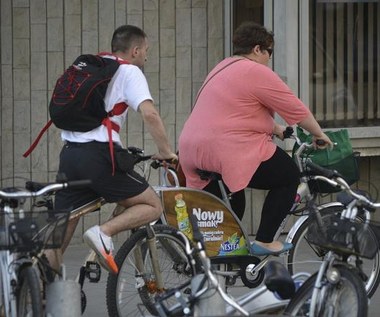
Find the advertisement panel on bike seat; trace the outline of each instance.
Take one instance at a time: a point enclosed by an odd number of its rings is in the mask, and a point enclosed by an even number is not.
[[[168,224],[179,229],[188,237],[192,240],[192,227],[188,216],[192,214],[196,220],[200,231],[203,235],[206,247],[208,257],[236,255],[247,255],[249,252],[246,243],[247,243],[242,229],[234,215],[220,199],[206,192],[198,190],[186,188],[178,188],[161,191],[164,208],[164,213]]]

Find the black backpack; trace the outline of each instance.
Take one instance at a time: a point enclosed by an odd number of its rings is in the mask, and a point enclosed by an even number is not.
[[[118,68],[120,64],[115,60],[94,55],[80,55],[74,62],[63,74],[57,81],[50,101],[49,108],[50,117],[55,126],[61,129],[70,131],[87,132],[101,125],[103,119],[109,116],[105,110],[104,97],[109,83]]]
[[[120,128],[109,119],[109,117],[123,113],[127,109],[127,104],[117,104],[112,111],[107,113],[105,109],[104,99],[108,85],[120,64],[128,64],[128,62],[117,59],[103,58],[98,55],[92,55],[88,54],[79,56],[74,62],[58,79],[55,86],[49,106],[49,111],[51,119],[40,132],[36,139],[30,147],[22,156],[26,157],[33,151],[42,136],[53,122],[58,128],[70,131],[87,132],[103,124],[107,127],[109,136],[112,136],[111,129],[118,131]],[[109,141],[111,146],[112,140]]]

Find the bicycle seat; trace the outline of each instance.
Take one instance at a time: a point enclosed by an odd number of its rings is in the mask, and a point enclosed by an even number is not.
[[[197,174],[200,176],[200,179],[205,180],[209,180],[213,181],[218,180],[222,180],[222,178],[221,174],[215,172],[205,171],[207,170],[196,169]]]
[[[264,282],[269,291],[275,292],[283,299],[287,299],[292,298],[296,291],[294,282],[290,274],[283,264],[279,262],[275,261],[269,261],[265,267],[265,280]]]

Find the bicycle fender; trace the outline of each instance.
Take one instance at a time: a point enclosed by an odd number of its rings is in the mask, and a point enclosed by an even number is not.
[[[297,221],[295,223],[291,228],[285,240],[285,242],[289,243],[293,243],[292,242],[296,233],[303,224],[306,220],[307,221],[309,216],[308,215],[304,215],[304,216],[299,217]],[[321,210],[326,208],[335,207],[339,207],[343,206],[343,204],[338,202],[329,202],[331,203],[327,203],[317,206],[318,210]]]

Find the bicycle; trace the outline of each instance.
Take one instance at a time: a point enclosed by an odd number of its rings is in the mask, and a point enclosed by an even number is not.
[[[263,280],[264,276],[262,269],[270,258],[269,256],[261,258],[249,254],[249,239],[242,225],[229,206],[228,194],[224,194],[223,200],[207,192],[183,187],[179,187],[177,176],[169,169],[170,175],[176,180],[170,183],[166,181],[160,186],[153,186],[162,199],[164,210],[162,222],[178,228],[174,207],[175,196],[180,193],[185,198],[188,210],[197,211],[194,213],[201,216],[203,211],[210,216],[214,210],[214,221],[219,216],[223,215],[224,223],[218,223],[218,229],[211,233],[205,232],[209,241],[205,242],[207,246],[207,254],[214,265],[224,266],[225,270],[219,269],[218,273],[226,278],[226,285],[231,287],[239,276],[246,287],[253,288],[259,286]],[[156,289],[148,287],[152,281],[142,281],[139,276],[135,276],[131,263],[135,260],[130,255],[135,245],[127,242],[122,247],[123,251],[116,253],[115,257],[121,272],[125,272],[121,276],[127,275],[131,278],[122,278],[117,275],[109,275],[107,290],[108,306],[112,306],[112,311],[117,312],[121,315],[131,315],[132,311],[128,310],[132,305],[126,305],[126,298],[137,298],[141,289],[148,288],[150,296],[140,296],[143,306],[147,307],[150,314],[157,314],[152,302],[153,295],[157,293]],[[297,199],[290,213],[277,232],[274,239],[278,238],[285,227],[287,219],[292,215],[302,212],[302,221],[297,221],[294,227],[304,229],[301,225],[307,217],[308,212],[307,208],[298,209],[303,199],[311,199],[307,181],[305,179],[298,191]],[[337,202],[318,206],[322,215],[326,215],[340,213],[344,208],[344,204]],[[374,291],[378,284],[380,266],[377,261],[373,261],[373,268],[372,273],[375,278],[368,280],[369,289]],[[216,242],[210,239],[216,231],[227,232],[226,225],[228,227],[230,234],[223,234],[228,238],[222,238],[220,233]],[[296,250],[298,245],[304,237],[300,235],[292,240]],[[288,262],[289,267],[298,261]],[[199,219],[203,225],[207,219]],[[154,279],[156,275],[147,273]],[[228,245],[223,249],[221,253],[219,248]],[[225,252],[227,248],[233,252]],[[203,234],[206,228],[202,227]],[[175,262],[171,263],[175,268]],[[311,274],[315,271],[307,271]]]
[[[283,254],[284,260],[291,274],[302,271],[315,272],[324,254],[322,249],[313,247],[304,239],[308,223],[308,215],[307,200],[311,199],[311,195],[319,195],[317,187],[310,188],[309,183],[306,178],[307,174],[302,165],[298,164],[300,171],[306,174],[298,189],[295,202],[288,214],[280,226],[273,239],[278,240],[283,232],[289,220],[294,216],[299,218],[290,229],[285,241],[293,244],[293,249]],[[242,254],[248,254],[247,250],[240,252],[239,256],[235,258],[228,255],[228,258],[218,254],[218,249],[219,245],[215,243],[206,242],[207,246],[208,254],[214,264],[228,264],[230,267],[238,261],[246,261],[247,265],[241,266],[239,271],[219,272],[227,277],[226,284],[229,286],[234,284],[237,277],[241,277],[244,285],[250,288],[257,287],[262,281],[264,275],[261,270],[264,266],[268,257],[264,257],[259,260],[249,257],[242,256]],[[375,292],[380,282],[380,251],[376,255],[373,259],[362,259],[361,268],[363,276],[366,276],[366,288],[368,296],[371,297]],[[340,213],[345,207],[344,203],[337,201],[318,206],[320,213],[326,216]],[[214,173],[201,171],[201,176],[218,180],[219,185],[225,205],[231,210],[228,197],[220,176]],[[203,202],[207,199],[198,194],[197,200],[203,203],[194,206],[190,206],[192,209],[217,210],[212,204],[215,200],[210,198],[211,202]],[[284,137],[294,139],[300,147],[302,144],[298,138],[292,135],[293,130],[288,128]],[[241,224],[235,216],[232,220],[230,216],[229,222],[233,227],[242,228]],[[299,158],[311,145],[304,144],[301,150],[294,155]],[[240,236],[248,242],[248,237],[242,229],[242,233],[235,231],[238,240]],[[167,217],[169,225],[176,226],[175,217],[171,214],[171,218]],[[358,220],[364,220],[366,215],[358,214]],[[170,203],[170,198],[165,200],[165,209]],[[169,212],[164,211],[166,215],[175,209],[169,205]],[[356,262],[356,257],[351,257],[350,261]],[[223,212],[229,213],[221,208],[220,208]],[[303,249],[303,253],[299,251]]]
[[[176,230],[163,222],[162,224],[153,223],[131,230],[130,236],[120,248],[115,257],[116,263],[121,267],[119,257],[126,253],[129,254],[133,248],[133,261],[130,261],[130,267],[134,269],[133,276],[133,280],[138,284],[138,291],[133,287],[135,291],[133,297],[135,301],[137,292],[138,296],[147,307],[147,310],[152,309],[148,304],[152,295],[163,291],[168,288],[181,283],[192,276],[191,267],[187,262],[184,252],[184,245]],[[90,282],[95,283],[99,281],[101,276],[101,267],[97,261],[95,252],[91,250],[85,260],[75,280],[80,284],[81,290],[81,309],[83,314],[87,304],[87,299],[83,290],[83,286],[86,279]],[[99,209],[106,203],[103,197],[92,201],[69,212],[68,221],[77,219],[77,218]],[[118,308],[108,303],[115,303],[114,297],[118,294],[114,292],[107,291],[107,306],[110,316],[118,316]],[[144,156],[141,150],[133,147],[129,147],[130,152],[135,156],[135,164],[152,159],[150,155]],[[51,209],[53,204],[53,193],[42,198],[39,205]],[[35,182],[29,182],[30,188],[41,188],[42,184]],[[112,274],[109,275],[107,286],[108,291],[112,286]],[[111,215],[117,214],[122,211],[120,206],[116,206]],[[141,315],[140,311],[146,310],[141,303],[141,310],[138,306],[136,314]],[[122,279],[123,274],[122,270],[117,276]]]
[[[317,210],[311,206],[312,216],[310,220],[306,238],[310,243],[327,251],[324,256],[318,271],[307,280],[288,304],[285,313],[295,316],[366,316],[368,307],[368,299],[363,283],[363,275],[360,269],[360,258],[353,266],[348,263],[348,259],[352,256],[371,259],[378,253],[379,245],[375,235],[375,230],[369,229],[380,225],[371,221],[369,213],[380,207],[380,203],[375,203],[369,200],[366,195],[353,191],[345,181],[336,172],[320,169],[321,176],[315,176],[315,180],[322,180],[333,186],[337,186],[349,194],[352,199],[341,214],[328,217],[321,217]],[[358,221],[356,216],[359,211],[364,212],[367,216],[365,221]],[[337,303],[343,308],[336,312]]]
[[[189,262],[195,264],[199,259],[202,263],[203,271],[196,270],[201,280],[197,285],[191,296],[183,297],[179,291],[189,284],[185,284],[156,297],[156,307],[161,317],[182,315],[187,316],[206,316],[207,311],[214,314],[231,315],[237,311],[242,315],[247,316],[253,313],[273,313],[273,309],[286,315],[297,316],[366,316],[368,305],[368,301],[361,274],[357,268],[348,264],[347,260],[352,254],[370,258],[378,252],[379,246],[376,239],[372,235],[373,231],[367,229],[370,227],[369,215],[365,223],[356,221],[357,209],[364,208],[368,212],[380,207],[380,203],[373,203],[365,196],[352,190],[346,182],[336,172],[320,168],[307,160],[306,166],[314,171],[318,172],[318,176],[312,176],[308,179],[321,180],[334,186],[338,186],[355,199],[347,203],[347,207],[340,215],[332,214],[330,218],[320,214],[314,198],[308,201],[311,220],[309,224],[309,241],[328,250],[318,272],[307,278],[305,282],[300,281],[296,274],[292,279],[303,285],[295,292],[296,287],[283,269],[273,268],[273,264],[269,261],[266,268],[277,274],[271,275],[267,274],[265,283],[268,290],[277,292],[285,299],[291,297],[290,301],[280,301],[267,303],[264,307],[246,309],[248,303],[254,304],[264,291],[254,291],[235,299],[230,298],[221,286],[211,265],[211,260],[206,256],[204,238],[197,226],[197,220],[193,221],[194,233],[194,244],[186,243],[186,253],[190,258]],[[167,304],[167,300],[172,297],[177,297],[177,303],[171,306]],[[219,307],[215,310],[209,311],[203,307],[214,307],[215,303]],[[220,311],[221,304],[216,294],[226,305]]]
[[[194,233],[193,243],[191,243],[183,233],[179,232],[186,246],[186,254],[194,267],[196,274],[190,281],[155,297],[155,304],[159,317],[182,316],[226,316],[238,314],[244,316],[251,316],[251,312],[244,307],[247,303],[259,298],[269,292],[276,293],[283,298],[276,301],[280,302],[294,295],[296,289],[295,282],[300,283],[309,276],[300,274],[295,277],[291,277],[287,270],[281,263],[274,261],[269,261],[265,268],[266,272],[264,281],[265,285],[258,290],[254,290],[247,294],[235,299],[229,296],[221,285],[217,273],[211,263],[210,259],[207,255],[204,238],[197,225],[197,220],[192,217],[193,235]],[[278,309],[278,303],[271,302],[266,304],[262,311]],[[192,290],[190,296],[183,297],[183,289],[191,286]],[[170,299],[174,297],[176,299],[176,303],[172,305]],[[255,313],[262,312],[256,308]]]
[[[60,247],[67,226],[68,215],[67,211],[41,210],[33,209],[38,205],[33,201],[31,211],[26,211],[24,205],[27,198],[36,198],[51,192],[70,187],[78,186],[82,187],[88,185],[88,181],[77,181],[62,183],[50,184],[37,191],[30,191],[18,188],[6,188],[0,191],[0,274],[1,288],[0,315],[8,317],[25,316],[43,316],[43,298],[40,287],[40,274],[34,262],[44,266],[45,258],[39,253],[43,248],[47,249]]]
[[[312,245],[307,237],[309,227],[313,219],[309,218],[310,208],[306,205],[305,210],[306,214],[302,213],[290,230],[285,240],[287,243],[293,243],[293,249],[288,253],[284,255],[285,264],[291,275],[299,272],[314,272],[318,270],[327,252],[323,247]],[[352,255],[347,258],[347,262],[351,263],[358,268],[365,282],[365,286],[368,297],[371,298],[376,291],[380,282],[380,253],[379,249],[374,256],[370,258],[360,257],[357,255]],[[337,198],[338,204],[334,204],[327,208],[319,208],[319,214],[325,219],[339,215],[344,211],[348,203],[346,198],[342,195],[338,193]],[[312,146],[300,142],[297,137],[293,137],[300,147],[295,156],[296,161],[301,171],[305,171],[304,162],[301,158],[303,152]],[[366,213],[364,209],[360,209],[356,215],[356,221],[361,222],[370,221],[370,214]],[[307,174],[303,178],[302,183],[309,183]],[[377,240],[376,234],[371,231],[371,236],[373,240]],[[309,191],[311,199],[315,199],[315,193]],[[324,171],[320,169],[320,174]],[[343,194],[345,189],[343,185]],[[373,231],[370,227],[368,230]]]

